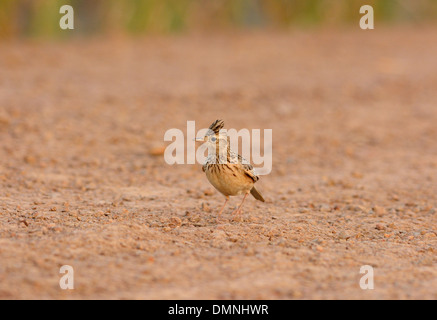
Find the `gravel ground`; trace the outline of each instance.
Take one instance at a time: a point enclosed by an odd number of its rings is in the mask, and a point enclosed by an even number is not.
[[[0,299],[143,299],[437,299],[437,89],[437,35],[434,27],[361,30],[293,31],[289,33],[252,33],[135,38],[83,39],[61,42],[14,41],[0,43]],[[273,169],[270,175],[262,176],[257,186],[267,203],[248,198],[241,217],[232,221],[230,213],[242,198],[232,198],[223,216],[224,222],[217,224],[215,218],[224,199],[208,182],[199,164],[169,166],[163,161],[164,133],[169,128],[185,129],[187,120],[195,120],[199,130],[218,118],[225,119],[226,128],[273,129]],[[60,290],[60,266],[69,264],[74,268],[75,290]],[[373,266],[375,290],[362,290],[359,285],[361,265]]]

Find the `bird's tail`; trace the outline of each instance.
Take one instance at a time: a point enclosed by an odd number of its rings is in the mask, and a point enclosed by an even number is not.
[[[262,196],[254,186],[250,191],[251,195],[252,194],[254,198],[263,202],[265,202],[264,198]]]

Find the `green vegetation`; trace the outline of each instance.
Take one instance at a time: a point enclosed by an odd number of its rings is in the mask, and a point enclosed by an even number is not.
[[[59,27],[59,8],[64,4],[71,4],[75,11],[75,34],[116,33],[169,33],[190,30],[210,30],[240,28],[284,28],[308,26],[350,24],[359,22],[359,7],[368,4],[374,6],[376,23],[429,22],[437,18],[437,0],[275,0],[0,0],[0,37],[29,36],[64,37],[72,34],[68,32],[62,32]]]

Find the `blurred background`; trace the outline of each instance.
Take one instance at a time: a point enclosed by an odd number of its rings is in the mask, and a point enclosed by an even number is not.
[[[437,11],[437,0],[370,0],[366,1],[358,0],[216,0],[209,1],[195,0],[96,0],[92,1],[82,0],[59,1],[47,0],[0,0],[0,37],[4,38],[17,36],[66,37],[88,34],[104,33],[109,34],[170,33],[186,31],[225,30],[237,28],[286,28],[357,24],[357,14],[361,6],[365,4],[372,5],[376,13],[377,25],[399,23],[424,23],[435,20]],[[61,32],[58,22],[60,18],[59,9],[64,4],[72,5],[75,11],[75,33]]]

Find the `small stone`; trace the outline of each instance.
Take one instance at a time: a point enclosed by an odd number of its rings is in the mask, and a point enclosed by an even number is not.
[[[343,231],[342,231],[338,234],[338,238],[340,239],[342,239],[346,240],[350,238],[351,236]]]
[[[152,148],[149,150],[149,154],[153,156],[159,156],[164,155],[164,154],[166,147],[162,147],[162,146],[160,147],[156,147]]]
[[[331,211],[331,207],[330,206],[326,204],[322,204],[321,206],[320,204],[320,211],[325,212]]]
[[[4,127],[4,128],[8,127],[10,123],[10,119],[5,115],[7,114],[0,113],[0,128]]]
[[[172,228],[176,228],[181,226],[182,224],[182,220],[178,217],[171,217],[169,223],[169,225],[168,226]]]
[[[278,242],[277,241],[277,246],[285,247],[287,246],[287,242],[284,238],[280,238]]]
[[[386,209],[383,207],[378,206],[374,206],[373,210],[375,214],[379,216],[384,215],[387,213]]]
[[[256,217],[250,216],[248,219],[248,221],[254,223],[254,222],[258,222],[260,220]]]
[[[25,163],[32,165],[36,163],[36,161],[37,161],[35,156],[31,155],[25,155],[23,159]]]
[[[377,224],[375,227],[375,229],[380,230],[385,230],[386,229],[384,225],[380,224]]]
[[[208,204],[204,203],[202,203],[201,206],[201,210],[205,212],[209,212],[207,213],[211,212],[211,210]]]
[[[248,248],[244,250],[244,254],[247,256],[251,256],[255,255],[256,251],[251,247]]]
[[[207,196],[209,196],[214,194],[214,191],[211,189],[207,189],[204,191],[204,195]]]
[[[237,215],[235,215],[232,217],[232,221],[237,222],[242,222],[243,220],[242,216],[239,214]]]
[[[356,206],[352,209],[356,212],[366,212],[367,210],[364,206],[358,205]]]
[[[353,171],[355,172],[351,172],[351,176],[355,177],[353,178],[357,178],[359,179],[363,178],[363,174],[359,172]]]
[[[238,238],[234,236],[232,236],[228,238],[229,241],[234,242],[234,243],[238,241]]]

